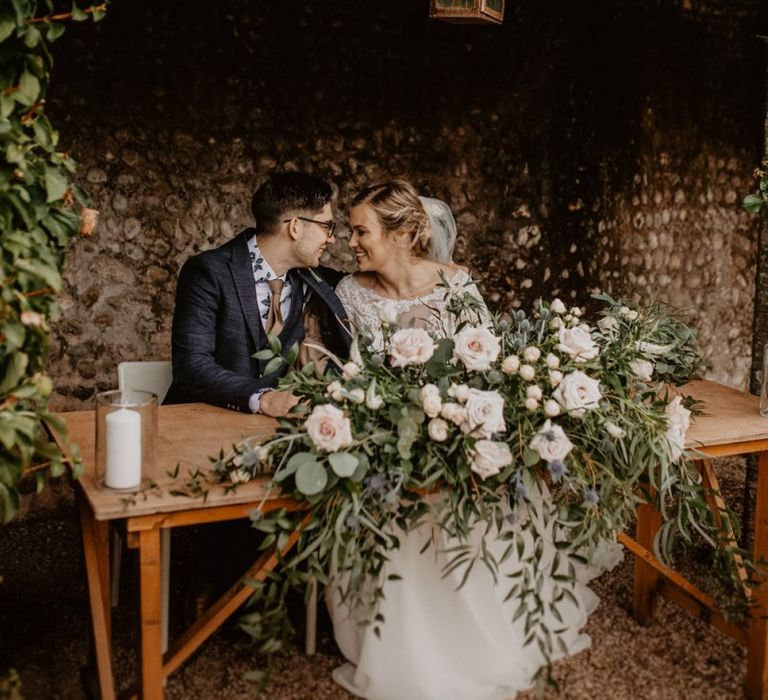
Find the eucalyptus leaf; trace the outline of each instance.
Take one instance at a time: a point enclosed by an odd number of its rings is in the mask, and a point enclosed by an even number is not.
[[[322,492],[328,481],[328,474],[326,468],[321,464],[315,461],[302,463],[298,468],[295,475],[295,481],[297,489],[306,496],[313,496]]]
[[[358,458],[352,454],[344,452],[337,452],[329,455],[328,459],[332,469],[337,476],[341,478],[349,478],[354,474],[358,466]]]

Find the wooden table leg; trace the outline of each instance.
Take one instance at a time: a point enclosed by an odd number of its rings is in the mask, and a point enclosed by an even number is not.
[[[640,557],[635,557],[634,568],[633,601],[633,614],[637,622],[642,625],[648,625],[652,620],[655,609],[657,591],[659,583],[659,574],[657,570],[646,562]],[[636,541],[648,550],[652,550],[654,538],[661,524],[661,515],[651,504],[641,504],[637,509],[637,528]]]
[[[104,521],[100,522],[96,520],[86,498],[78,489],[78,506],[80,514],[84,555],[88,585],[90,609],[95,650],[100,695],[103,700],[115,700],[114,682],[111,665],[110,630],[110,617],[111,611],[109,577],[109,534],[108,523]]]
[[[140,596],[140,615],[141,697],[145,700],[161,700],[163,696],[162,616],[161,565],[160,528],[141,531],[139,535]]]
[[[768,646],[767,642],[768,632],[768,580],[762,578],[753,590],[754,605],[749,625],[747,655],[747,697],[754,700],[768,698]],[[768,452],[761,452],[759,458],[759,467],[755,511],[754,558],[756,564],[768,562]]]

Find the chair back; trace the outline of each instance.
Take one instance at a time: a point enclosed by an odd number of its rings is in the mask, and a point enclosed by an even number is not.
[[[158,403],[162,403],[172,383],[172,365],[170,361],[129,361],[118,363],[118,386],[120,390],[132,389],[152,392],[158,396]]]

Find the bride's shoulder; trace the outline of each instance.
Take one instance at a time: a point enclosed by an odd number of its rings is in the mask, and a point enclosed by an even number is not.
[[[370,290],[370,284],[365,273],[355,272],[344,276],[339,282],[336,287],[336,292],[342,294],[361,293]]]

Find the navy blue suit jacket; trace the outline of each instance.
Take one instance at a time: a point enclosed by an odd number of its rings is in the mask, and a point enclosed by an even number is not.
[[[255,233],[255,229],[247,229],[220,247],[192,257],[184,265],[179,275],[172,332],[173,382],[164,403],[203,402],[239,411],[249,411],[249,399],[255,393],[267,388],[273,388],[285,370],[264,376],[264,363],[251,356],[268,344],[259,313],[254,280],[247,242]],[[303,339],[303,310],[307,304],[321,313],[323,338],[326,347],[341,357],[347,357],[350,343],[347,314],[331,287],[342,274],[326,268],[292,270],[289,274],[295,286],[286,325],[280,336],[285,354],[294,342]]]

